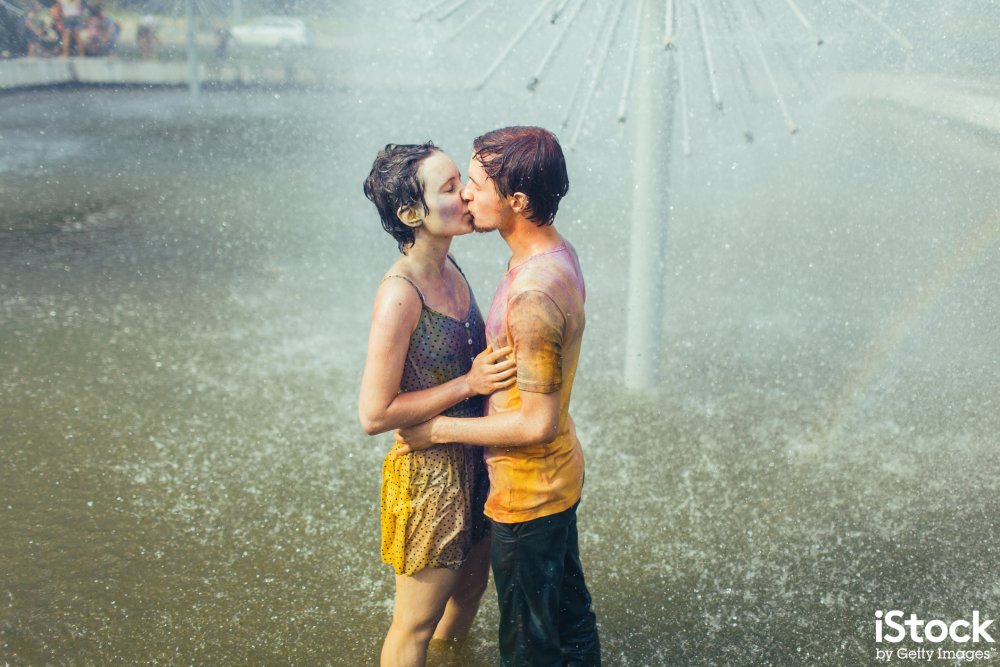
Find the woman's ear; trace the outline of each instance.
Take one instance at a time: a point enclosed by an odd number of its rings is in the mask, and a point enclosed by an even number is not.
[[[396,214],[399,220],[405,225],[409,227],[419,227],[422,222],[422,217],[413,206],[402,206],[397,209]]]
[[[529,209],[529,199],[523,192],[517,192],[508,198],[508,203],[513,212],[519,214],[526,213]]]

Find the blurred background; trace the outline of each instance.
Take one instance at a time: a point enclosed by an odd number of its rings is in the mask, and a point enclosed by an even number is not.
[[[146,81],[3,86],[0,97],[0,662],[12,665],[199,664],[374,665],[392,610],[393,576],[378,560],[378,472],[390,438],[365,436],[356,419],[356,399],[374,290],[397,251],[360,186],[384,143],[435,140],[465,171],[474,137],[503,124],[538,124],[554,130],[566,146],[571,185],[556,224],[578,249],[588,286],[588,326],[572,410],[587,457],[588,476],[580,513],[581,543],[608,665],[875,665],[874,612],[898,608],[926,619],[1000,616],[997,513],[1000,281],[1000,6],[993,2],[782,0],[467,2],[205,2],[192,2],[201,92],[150,69]],[[117,55],[20,57],[6,36],[0,81],[28,63],[99,63],[113,78],[129,63],[189,68],[184,2],[107,2],[102,9],[122,24]],[[628,388],[624,379],[632,244],[661,248],[650,325],[657,328],[653,387]],[[509,256],[497,235],[457,239],[452,248],[485,308]],[[496,603],[490,589],[470,639],[435,651],[431,665],[496,665]],[[303,44],[233,44],[232,31],[267,16],[301,21],[310,36]],[[656,242],[633,230],[638,182],[656,203]],[[135,33],[148,15],[161,43],[145,61]],[[281,72],[237,82],[212,76],[229,66]],[[29,3],[3,0],[3,12],[20,20]],[[227,49],[217,52],[219,29],[230,33]]]

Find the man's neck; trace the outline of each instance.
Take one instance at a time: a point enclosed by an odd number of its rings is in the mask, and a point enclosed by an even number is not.
[[[553,225],[539,226],[534,222],[522,216],[516,216],[510,228],[505,230],[501,229],[501,235],[511,250],[512,256],[508,267],[512,269],[535,255],[555,249],[565,241]]]

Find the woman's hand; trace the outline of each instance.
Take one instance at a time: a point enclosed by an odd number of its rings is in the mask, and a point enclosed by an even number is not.
[[[397,456],[403,456],[413,452],[425,450],[435,445],[433,434],[434,423],[441,418],[437,417],[420,424],[396,430],[395,437],[397,444],[392,451]]]
[[[488,395],[500,390],[512,386],[516,380],[516,364],[512,358],[504,359],[514,350],[510,345],[495,351],[489,346],[473,360],[473,361],[472,367],[466,375],[466,380],[472,395]]]

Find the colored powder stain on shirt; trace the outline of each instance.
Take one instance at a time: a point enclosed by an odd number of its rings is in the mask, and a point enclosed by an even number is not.
[[[519,523],[561,512],[571,507],[580,499],[584,468],[584,457],[569,411],[570,398],[585,324],[584,308],[585,286],[576,253],[567,242],[552,250],[535,255],[507,272],[498,287],[486,323],[486,340],[496,349],[507,344],[513,345],[517,368],[517,383],[513,388],[492,394],[487,405],[487,415],[520,409],[522,392],[560,393],[560,414],[556,439],[541,445],[487,448],[485,457],[490,476],[490,492],[486,505],[486,515],[500,523]]]

